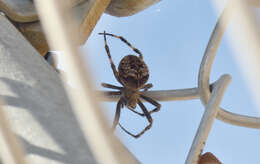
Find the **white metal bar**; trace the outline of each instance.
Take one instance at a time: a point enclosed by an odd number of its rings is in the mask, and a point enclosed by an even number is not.
[[[59,75],[43,58],[22,35],[8,19],[4,17],[0,17],[0,85],[1,97],[4,102],[4,111],[12,128],[12,130],[21,142],[25,151],[25,161],[34,164],[83,164],[88,163],[95,164],[96,160],[91,151],[89,145],[86,141],[81,128],[73,111]],[[2,151],[3,146],[0,142],[0,154]],[[1,164],[9,164],[7,161]]]
[[[240,66],[242,72],[245,80],[246,81],[253,96],[252,96],[255,103],[260,110],[260,103],[259,99],[260,95],[260,57],[260,53],[259,20],[259,16],[254,16],[253,12],[253,7],[248,5],[255,5],[259,8],[259,1],[252,0],[248,2],[243,0],[236,0],[232,7],[235,13],[233,19],[231,27],[230,33],[227,33],[230,35],[229,39],[233,48],[237,52],[234,56]],[[220,1],[215,1],[216,6],[219,6]]]
[[[10,129],[10,126],[5,116],[3,109],[2,102],[0,102],[0,130],[1,130],[0,134],[1,152],[0,151],[1,157],[1,161],[2,159],[4,163],[9,164],[25,164],[23,149],[22,148],[16,137]]]
[[[167,90],[163,90],[151,91],[141,92],[145,95],[157,100],[158,101],[170,101],[187,100],[198,99],[199,97],[199,92],[198,88],[187,88],[189,89],[185,89]],[[104,97],[102,97],[101,101],[115,102],[118,101],[121,96],[122,95],[109,95],[108,96],[107,91],[98,91],[101,92],[99,93],[104,95]]]
[[[208,103],[205,108],[205,111],[202,118],[198,129],[187,158],[185,164],[197,164],[198,162],[199,156],[203,150],[204,146],[213,123],[216,116],[219,108],[218,107],[221,102],[222,98],[227,87],[231,80],[231,76],[227,75],[224,75],[217,81],[216,85],[213,90],[212,94]]]
[[[1,150],[0,148],[1,159],[4,163],[13,164],[25,164],[24,153],[21,145],[14,133],[13,133],[11,129],[12,129],[5,115],[4,111],[3,104],[2,100],[0,100],[0,140]],[[0,31],[2,37],[6,37],[2,35],[9,35],[10,37],[10,32],[13,32],[12,29],[6,28],[5,29],[6,25],[5,23],[9,21],[8,20],[4,15],[5,14],[0,14],[0,23],[2,23],[1,27],[3,28],[2,31]],[[2,44],[4,43],[0,42],[2,48],[3,45]]]
[[[156,100],[161,101],[172,101],[189,100],[196,99],[200,98],[199,89],[197,88],[189,88],[185,89],[169,90],[164,90],[150,91],[144,92],[144,94]],[[224,122],[235,125],[240,126],[252,128],[260,129],[260,118],[256,117],[248,116],[237,114],[224,110],[220,110],[216,118]],[[109,102],[114,102],[119,100],[120,95],[107,95],[107,91],[104,91],[99,93],[106,95],[99,100]],[[211,86],[214,87],[214,85]]]
[[[198,86],[199,88],[200,97],[203,104],[207,104],[209,100],[210,96],[209,79],[212,66],[219,46],[224,33],[226,29],[228,23],[234,11],[233,4],[237,2],[238,1],[229,0],[228,4],[222,13],[219,19],[211,36],[202,60],[199,72]],[[247,127],[260,129],[260,118],[256,117],[252,117],[243,115],[235,114],[236,113],[229,112],[222,108],[221,107],[217,115],[217,119],[230,124]]]
[[[47,36],[50,46],[54,49],[62,50],[61,60],[65,63],[65,71],[68,75],[65,78],[73,80],[80,92],[77,93],[71,92],[69,87],[67,88],[69,97],[70,97],[74,110],[79,122],[96,158],[99,163],[111,163],[115,164],[128,163],[138,163],[135,159],[127,150],[123,149],[121,144],[116,140],[106,124],[105,119],[101,113],[96,97],[96,94],[91,87],[91,79],[84,70],[83,60],[79,51],[76,47],[75,42],[78,39],[73,36],[75,33],[73,26],[73,19],[70,19],[69,13],[65,13],[68,11],[62,2],[62,0],[35,0],[36,6],[39,12],[41,20]]]

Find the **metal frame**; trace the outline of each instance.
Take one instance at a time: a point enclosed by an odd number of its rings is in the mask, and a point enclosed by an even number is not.
[[[146,92],[145,94],[159,101],[166,101],[189,100],[196,99],[200,98],[204,106],[208,102],[211,94],[210,91],[210,86],[215,86],[215,83],[209,85],[209,79],[212,66],[219,46],[225,31],[227,25],[232,15],[233,8],[229,8],[233,4],[229,3],[221,15],[218,21],[212,34],[205,52],[200,66],[198,82],[198,88],[178,89],[177,90],[151,91]],[[240,126],[252,128],[260,129],[260,117],[253,117],[232,113],[220,108],[216,118],[224,122],[235,125]],[[108,96],[102,101],[118,101],[120,95],[114,95],[112,96]],[[252,69],[251,72],[255,72]],[[102,92],[105,94],[106,96],[106,92]]]
[[[77,86],[82,92],[76,95],[67,87],[68,94],[73,105],[74,111],[77,116],[86,138],[89,142],[96,158],[100,163],[105,163],[108,161],[115,164],[126,163],[138,163],[138,161],[128,153],[113,135],[107,126],[101,113],[96,97],[99,93],[93,92],[91,85],[91,78],[84,69],[80,53],[75,42],[78,39],[69,34],[73,33],[74,29],[68,22],[70,20],[68,14],[66,14],[66,6],[53,0],[35,0],[36,5],[39,12],[42,23],[47,34],[48,40],[52,48],[63,50],[62,60],[68,67],[65,78],[74,79]],[[235,114],[218,107],[220,103],[225,90],[231,79],[230,75],[224,75],[216,82],[210,85],[209,80],[212,65],[218,48],[227,25],[231,17],[233,9],[233,1],[231,1],[224,10],[217,23],[211,37],[201,63],[198,82],[198,88],[161,91],[149,91],[144,93],[160,101],[166,101],[187,100],[200,98],[205,107],[205,112],[203,116],[186,161],[186,164],[193,164],[197,163],[207,139],[209,133],[215,117],[216,118],[230,124],[247,127],[260,129],[260,118]],[[17,142],[15,137],[10,131],[2,110],[0,112],[0,122],[3,135],[9,148],[13,163],[25,163],[22,150]],[[110,96],[102,99],[104,101],[114,101],[118,100],[118,96]],[[106,6],[103,6],[101,14],[105,10]],[[253,79],[260,82],[258,78],[250,77]],[[243,1],[235,1],[238,3],[243,4]],[[94,21],[97,22],[100,16]],[[105,5],[109,4],[107,0]],[[256,33],[253,27],[253,33]],[[254,56],[259,54],[250,54]],[[259,69],[259,63],[256,67]],[[214,88],[211,94],[211,88]]]
[[[213,90],[212,94],[208,103],[205,107],[205,111],[194,139],[187,158],[185,164],[193,164],[198,163],[199,157],[200,156],[202,152],[209,133],[215,118],[217,114],[219,109],[218,107],[220,103],[228,84],[229,84],[231,80],[231,76],[227,75],[223,75],[218,81],[215,86]]]
[[[13,132],[11,131],[9,122],[7,120],[3,110],[3,104],[4,103],[0,102],[0,137],[1,149],[2,151],[0,152],[1,156],[1,160],[3,160],[4,163],[13,164],[25,164],[24,153],[22,148],[19,142]],[[1,164],[1,161],[0,162]]]

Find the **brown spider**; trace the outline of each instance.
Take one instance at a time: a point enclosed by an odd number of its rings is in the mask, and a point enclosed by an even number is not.
[[[143,60],[142,54],[139,50],[135,48],[125,39],[123,37],[107,33],[104,30],[104,33],[99,33],[100,35],[104,35],[105,49],[107,53],[114,75],[117,80],[123,87],[116,86],[102,82],[102,86],[106,88],[116,89],[120,91],[111,91],[107,93],[110,95],[121,95],[121,96],[117,104],[115,117],[113,123],[112,129],[114,131],[117,124],[121,127],[123,131],[132,136],[137,138],[144,134],[148,130],[152,127],[153,120],[150,113],[158,112],[162,106],[160,104],[151,98],[146,96],[138,90],[143,89],[146,91],[152,87],[152,83],[145,84],[149,77],[149,71],[147,66]],[[119,122],[119,119],[121,110],[125,105],[133,112],[143,117],[145,116],[149,122],[149,125],[144,128],[141,132],[135,135],[126,130]],[[132,55],[127,55],[121,60],[117,71],[111,57],[109,48],[107,44],[106,36],[111,36],[119,39],[125,43],[135,51],[139,56],[139,57]],[[156,108],[151,111],[148,111],[140,99],[142,99],[153,104]],[[134,110],[137,103],[143,111],[143,113],[138,112]]]

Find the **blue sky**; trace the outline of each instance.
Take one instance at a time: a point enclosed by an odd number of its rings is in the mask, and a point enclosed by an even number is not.
[[[197,86],[199,66],[209,38],[217,20],[218,16],[210,1],[195,1],[181,0],[177,1],[167,0],[163,0],[157,4],[133,16],[121,18],[114,17],[104,14],[101,18],[84,47],[86,63],[90,66],[93,76],[96,81],[96,87],[101,89],[100,83],[103,82],[119,85],[113,75],[104,47],[103,37],[96,33],[106,30],[107,32],[123,36],[131,43],[143,53],[144,59],[150,70],[150,78],[148,82],[153,83],[154,86],[152,90],[192,88]],[[183,164],[186,158],[197,129],[204,110],[204,108],[199,99],[195,100],[164,102],[160,102],[162,105],[161,111],[152,115],[154,122],[153,127],[139,139],[135,139],[129,136],[117,127],[116,134],[134,155],[144,164],[170,163]],[[225,164],[243,164],[247,163],[254,164],[260,163],[260,159],[258,149],[260,146],[260,130],[234,126],[215,120],[214,124],[209,135],[204,152],[209,151],[213,153]],[[211,81],[218,79],[222,74],[227,73],[232,76],[232,81],[225,94],[221,106],[231,112],[253,116],[260,116],[260,111],[256,107],[249,93],[248,88],[241,74],[240,69],[233,57],[235,52],[231,49],[226,37],[224,37],[214,63],[211,76]],[[148,124],[145,119],[141,118],[124,108],[121,115],[120,122],[132,132],[138,132]],[[114,62],[117,66],[123,56],[130,54],[134,54],[129,47],[120,41],[114,38],[108,38],[108,42]],[[116,103],[103,103],[104,111],[107,115],[110,124],[112,124],[116,106]],[[150,104],[146,104],[149,110],[153,108]]]

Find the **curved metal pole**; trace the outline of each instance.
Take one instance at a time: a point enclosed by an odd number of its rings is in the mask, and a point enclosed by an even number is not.
[[[215,57],[223,35],[225,31],[227,25],[232,15],[232,2],[230,1],[227,6],[224,10],[219,19],[212,34],[206,50],[200,66],[198,84],[200,95],[200,99],[205,106],[208,102],[210,98],[211,92],[210,94],[209,79],[211,70],[213,62]],[[241,115],[233,113],[227,111],[222,108],[221,107],[217,115],[217,119],[221,120],[227,123],[229,123],[235,125],[247,127],[260,129],[260,118],[256,117],[248,117],[250,116]]]
[[[216,86],[213,90],[212,94],[208,103],[205,108],[205,111],[203,115],[198,129],[196,135],[194,139],[187,158],[185,164],[197,164],[202,151],[203,151],[204,146],[213,123],[217,114],[219,108],[218,107],[221,102],[222,99],[225,91],[227,87],[231,80],[231,76],[229,75],[224,75],[217,81]]]

